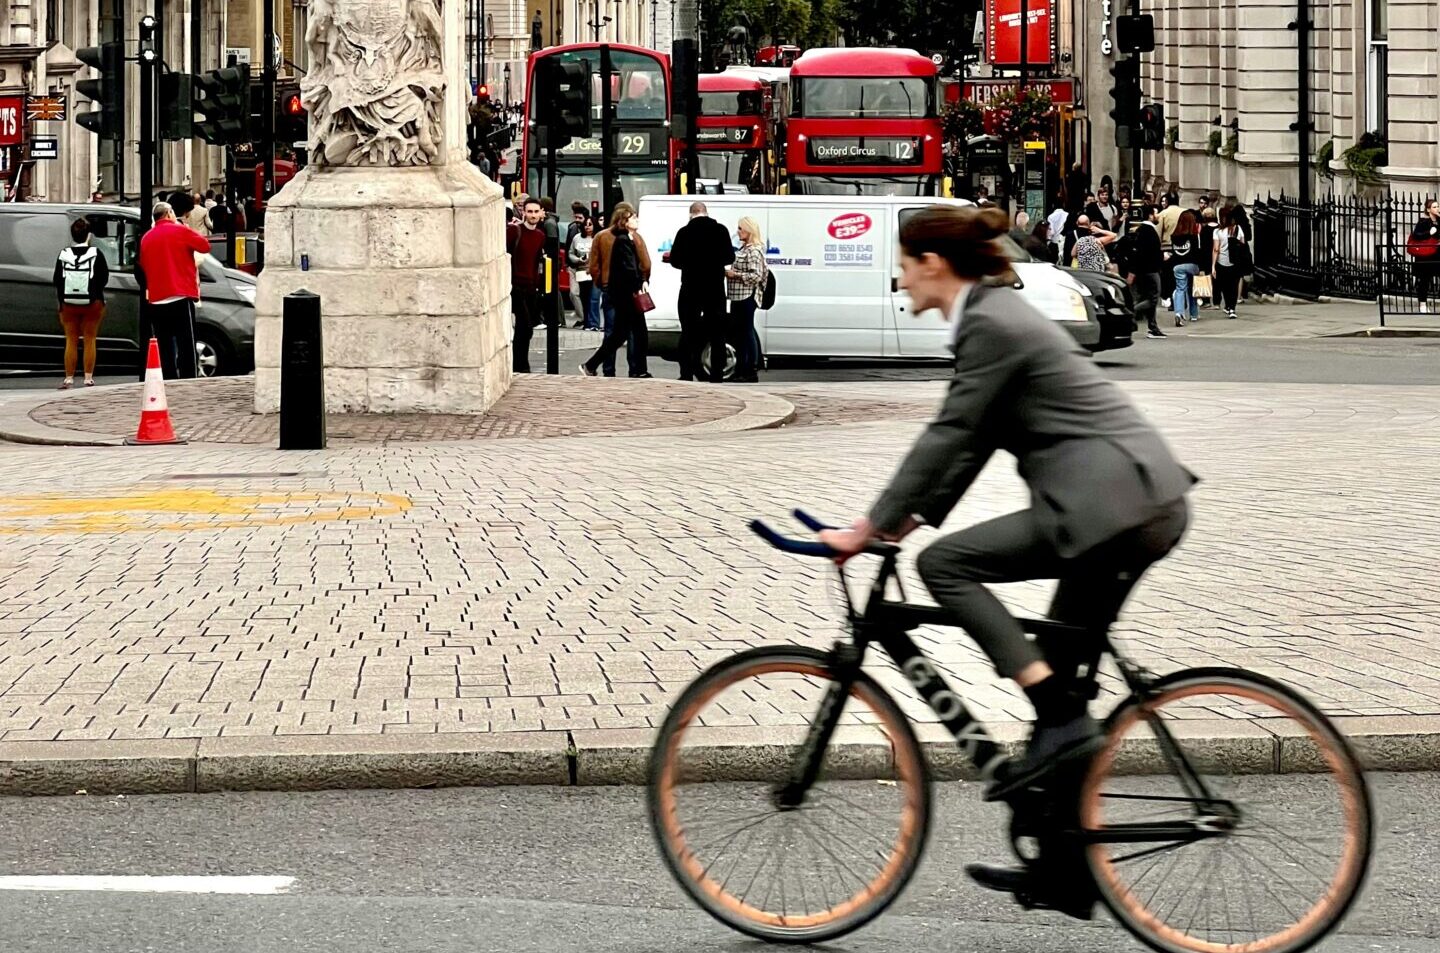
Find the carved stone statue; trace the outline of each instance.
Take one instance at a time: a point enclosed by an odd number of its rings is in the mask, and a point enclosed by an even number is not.
[[[442,113],[446,83],[442,51],[441,0],[312,0],[306,37],[312,69],[302,82],[302,99],[310,113],[314,162],[331,166],[415,166],[441,163]]]

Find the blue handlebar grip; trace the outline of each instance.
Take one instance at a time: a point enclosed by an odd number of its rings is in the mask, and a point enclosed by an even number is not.
[[[759,520],[754,520],[749,524],[752,531],[778,549],[791,554],[824,558],[833,558],[838,554],[830,547],[817,541],[806,541],[791,539],[781,535]]]
[[[821,522],[802,509],[797,508],[793,512],[793,516],[810,530],[817,532],[836,528]]]

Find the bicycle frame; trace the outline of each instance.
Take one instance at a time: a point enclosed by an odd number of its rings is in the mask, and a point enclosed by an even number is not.
[[[982,780],[991,781],[1008,758],[909,634],[922,625],[954,627],[954,619],[941,607],[907,603],[898,570],[899,547],[880,543],[869,550],[883,561],[863,610],[857,612],[842,565],[839,572],[853,641],[837,642],[832,652],[833,678],[792,767],[789,780],[776,791],[776,805],[786,809],[798,808],[820,773],[825,751],[839,723],[846,700],[873,643],[889,656],[951,734]],[[1106,633],[1043,619],[1021,618],[1022,629],[1038,638],[1089,639],[1096,648],[1096,658],[1108,652],[1115,660],[1133,696],[1143,696],[1155,680],[1152,674],[1118,654]],[[1172,764],[1194,802],[1196,813],[1228,803],[1214,797],[1161,720],[1150,721],[1162,751]],[[1088,832],[1087,841],[1134,842],[1203,839],[1216,832],[1191,825],[1137,825],[1124,829]],[[897,588],[900,602],[887,598],[892,581]]]

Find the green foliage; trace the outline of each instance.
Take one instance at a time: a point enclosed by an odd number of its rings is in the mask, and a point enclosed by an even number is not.
[[[971,48],[975,20],[981,8],[980,0],[838,0],[837,16],[849,46],[899,46],[925,52],[940,50],[955,58]]]
[[[1359,183],[1370,185],[1380,184],[1382,180],[1377,170],[1388,162],[1388,144],[1382,133],[1372,131],[1364,133],[1356,143],[1342,152],[1341,159],[1347,170]]]
[[[836,22],[842,0],[716,0],[702,5],[706,48],[703,52],[703,61],[714,64],[725,43],[730,29],[738,25],[748,29],[752,48],[778,42],[793,43],[803,48],[832,45],[836,37]]]
[[[1178,142],[1180,134],[1180,128],[1178,124],[1168,127],[1166,139],[1169,146],[1174,147]]]
[[[1219,153],[1223,157],[1231,158],[1239,151],[1239,136],[1238,132],[1232,132],[1225,141]]]
[[[1222,146],[1223,138],[1223,134],[1218,130],[1213,130],[1208,137],[1206,153],[1213,156],[1219,155]]]
[[[972,100],[962,100],[956,103],[947,104],[942,112],[942,123],[945,139],[951,142],[963,143],[968,139],[982,134],[984,130],[984,109]]]
[[[995,125],[999,135],[1009,141],[1016,142],[1043,136],[1049,129],[1054,110],[1053,100],[1048,88],[1031,86],[1022,91],[1012,87],[1001,88],[991,100],[989,108],[995,119]]]
[[[1332,138],[1321,146],[1315,157],[1315,165],[1318,172],[1324,179],[1334,179],[1334,171],[1330,168],[1330,164],[1334,157],[1334,139]]]

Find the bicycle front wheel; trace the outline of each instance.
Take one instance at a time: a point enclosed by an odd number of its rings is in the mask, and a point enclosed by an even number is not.
[[[1200,669],[1176,673],[1160,680],[1145,698],[1122,705],[1108,720],[1105,746],[1092,763],[1081,794],[1080,817],[1091,869],[1102,899],[1124,926],[1149,946],[1164,953],[1296,953],[1318,942],[1336,926],[1360,890],[1372,851],[1372,807],[1362,769],[1348,743],[1323,714],[1292,689],[1263,676],[1232,669]],[[1276,774],[1275,744],[1296,745],[1304,774]],[[1237,727],[1219,745],[1210,739],[1215,724]]]
[[[896,898],[918,865],[928,828],[930,795],[922,751],[905,715],[877,683],[862,672],[844,696],[824,653],[800,647],[765,647],[740,654],[709,669],[679,697],[659,733],[652,756],[649,787],[651,819],[664,860],[687,893],[712,916],[742,932],[772,942],[816,943],[850,932],[879,914]],[[788,806],[780,794],[795,770],[812,723],[829,703],[843,705],[836,733],[824,752],[818,776],[798,806]]]

